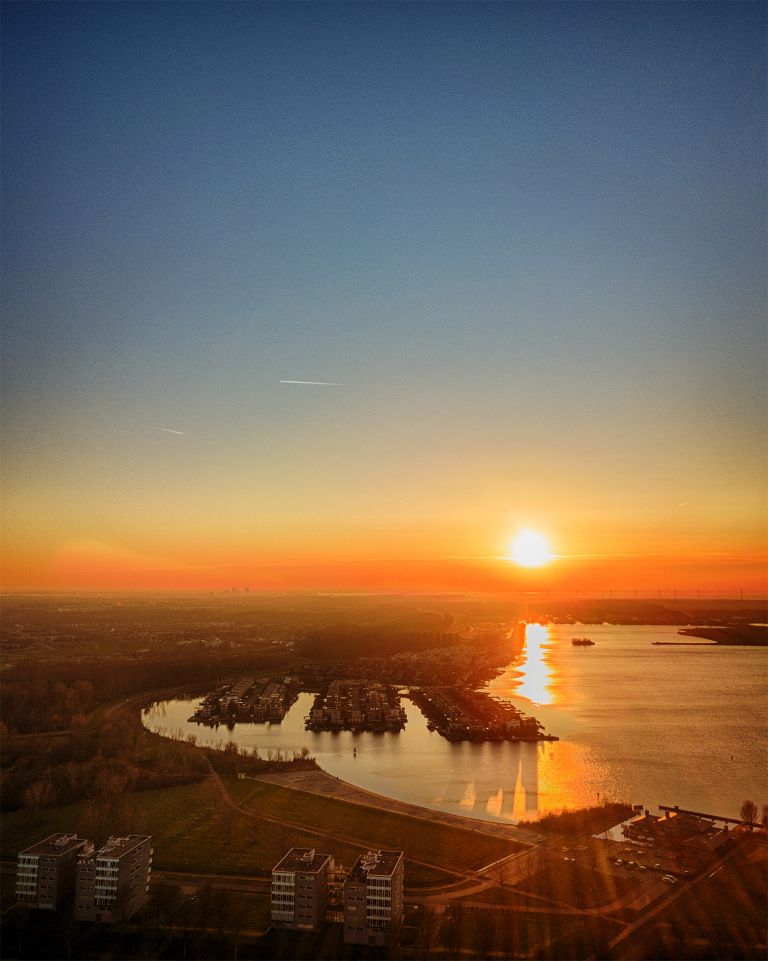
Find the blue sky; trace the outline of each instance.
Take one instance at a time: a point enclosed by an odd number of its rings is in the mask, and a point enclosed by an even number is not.
[[[8,4],[3,9],[4,406],[5,488],[17,544],[35,543],[38,556],[81,536],[151,553],[164,523],[169,544],[214,510],[209,535],[225,541],[244,528],[256,553],[279,536],[262,533],[273,524],[307,537],[387,526],[443,528],[467,546],[518,516],[573,531],[581,545],[589,523],[601,530],[618,517],[663,536],[672,502],[699,505],[685,537],[693,544],[755,540],[765,470],[765,7],[761,4],[255,4]],[[344,382],[336,391],[279,385],[283,378]],[[155,431],[156,425],[184,431],[183,440]]]

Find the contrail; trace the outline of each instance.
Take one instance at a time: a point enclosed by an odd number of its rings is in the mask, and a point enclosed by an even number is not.
[[[341,387],[346,385],[342,383],[332,382],[319,382],[299,380],[280,380],[280,384],[290,384],[305,385],[318,386]]]
[[[186,436],[185,432],[177,430],[164,427],[156,426],[155,429],[160,431],[165,432],[176,435]]]

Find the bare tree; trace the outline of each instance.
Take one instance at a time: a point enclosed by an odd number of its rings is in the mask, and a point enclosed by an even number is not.
[[[419,929],[419,944],[423,952],[424,957],[428,958],[431,954],[439,933],[441,919],[438,914],[436,908],[429,905],[425,905],[422,910],[421,921]]]
[[[762,807],[761,822],[763,828],[768,832],[768,804],[763,803]]]
[[[748,825],[751,831],[757,820],[758,809],[756,803],[750,799],[746,799],[742,804],[740,810],[740,816],[744,823]]]
[[[48,773],[44,780],[35,781],[25,789],[22,796],[23,802],[25,807],[32,810],[38,810],[50,806],[56,799],[56,793],[50,779],[50,775]]]

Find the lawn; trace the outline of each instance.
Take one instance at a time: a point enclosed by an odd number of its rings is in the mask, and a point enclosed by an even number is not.
[[[137,833],[153,835],[153,866],[155,870],[185,871],[202,874],[266,875],[290,847],[325,848],[339,862],[350,867],[366,847],[388,847],[391,838],[377,835],[377,821],[371,821],[362,845],[350,844],[336,838],[329,826],[323,825],[323,837],[286,826],[269,824],[223,805],[218,785],[208,779],[199,783],[132,793],[127,797],[123,822],[116,824],[95,810],[94,802],[82,801],[38,811],[18,810],[3,814],[2,855],[3,859],[14,859],[19,851],[56,832],[76,833],[101,844],[109,833]],[[408,864],[406,884],[419,886],[451,882],[452,876],[425,866]],[[308,826],[321,823],[319,812],[313,817],[305,817],[302,822]],[[251,784],[230,779],[227,784]],[[338,837],[345,838],[345,831],[338,831]]]
[[[373,848],[403,850],[407,858],[455,871],[471,871],[521,850],[522,846],[513,841],[357,804],[292,790],[264,782],[245,779],[227,778],[224,783],[236,803],[245,809],[265,816],[284,819],[299,825],[321,829],[330,836],[364,844]]]
[[[223,805],[218,787],[209,780],[193,784],[133,793],[130,797],[130,812],[122,827],[111,828],[113,832],[152,834],[154,851],[153,866],[156,870],[188,871],[205,874],[252,875],[267,874],[290,846],[317,847],[318,836],[262,823]],[[4,858],[15,858],[18,851],[56,832],[76,832],[97,842],[105,841],[109,828],[101,835],[93,831],[92,802],[83,801],[40,811],[17,810],[3,814],[2,854]],[[345,863],[351,863],[361,853],[358,848],[336,845],[333,853]]]

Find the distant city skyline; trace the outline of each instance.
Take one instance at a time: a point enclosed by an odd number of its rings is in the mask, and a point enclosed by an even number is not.
[[[753,595],[766,591],[766,10],[754,3],[262,4],[245,3],[101,4],[3,4],[3,296],[2,403],[3,590],[142,589],[577,591]],[[506,559],[511,539],[524,527],[543,534],[554,558],[542,567],[522,567]]]

